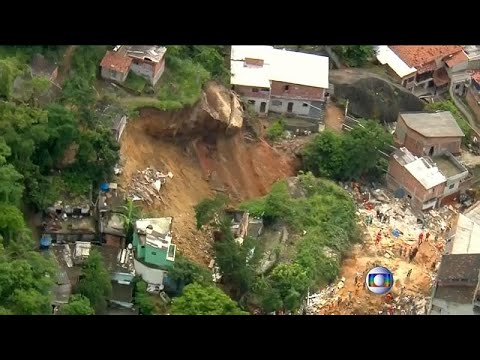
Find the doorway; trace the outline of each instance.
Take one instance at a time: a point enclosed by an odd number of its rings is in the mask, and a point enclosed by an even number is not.
[[[434,153],[434,147],[432,146],[429,151],[429,156],[432,156]]]
[[[293,102],[289,102],[287,106],[287,112],[290,113],[293,111],[293,104],[294,106]]]
[[[261,102],[260,109],[260,113],[265,113],[266,109],[266,102]]]

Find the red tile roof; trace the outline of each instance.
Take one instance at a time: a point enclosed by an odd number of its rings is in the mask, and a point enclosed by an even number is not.
[[[479,85],[480,83],[480,71],[477,71],[472,74],[472,79],[478,83]]]
[[[467,56],[463,51],[460,51],[456,53],[451,57],[446,60],[445,61],[448,66],[448,67],[452,67],[461,63],[464,62],[468,61],[468,57]]]
[[[119,53],[111,51],[107,51],[106,55],[105,55],[100,64],[101,67],[106,68],[122,73],[127,73],[132,62],[132,59],[124,54]]]
[[[405,62],[409,66],[418,68],[423,66],[423,65],[431,62],[438,58],[444,57],[448,55],[457,53],[463,49],[463,47],[459,45],[438,45],[422,46],[398,45],[390,46],[391,50]]]

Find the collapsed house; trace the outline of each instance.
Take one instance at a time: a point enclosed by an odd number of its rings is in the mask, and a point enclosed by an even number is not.
[[[132,243],[135,255],[134,262],[136,273],[148,284],[158,285],[163,288],[165,278],[169,270],[173,268],[176,252],[176,245],[172,243],[172,217],[166,217],[162,218],[151,218],[136,220]]]
[[[124,226],[125,216],[121,211],[125,201],[125,194],[119,190],[117,183],[105,183],[101,185],[97,202],[98,218],[100,237],[102,243],[119,248],[125,248],[126,236]]]
[[[97,229],[96,220],[94,216],[94,210],[89,200],[82,199],[77,201],[65,202],[59,201],[45,211],[45,216],[42,224],[43,230],[43,234],[50,237],[52,243],[59,243],[81,241],[97,241]]]

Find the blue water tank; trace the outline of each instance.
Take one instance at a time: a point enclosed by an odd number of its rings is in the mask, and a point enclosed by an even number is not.
[[[52,242],[52,240],[51,235],[43,234],[40,240],[40,248],[43,249],[48,249],[50,246]]]
[[[105,183],[107,182],[103,183],[100,186],[101,191],[106,192],[110,191],[109,190],[109,183]]]

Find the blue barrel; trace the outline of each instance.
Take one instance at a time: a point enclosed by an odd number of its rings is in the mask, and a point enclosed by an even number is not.
[[[109,190],[109,183],[105,183],[107,182],[103,183],[100,186],[101,191],[106,192],[110,191]]]

